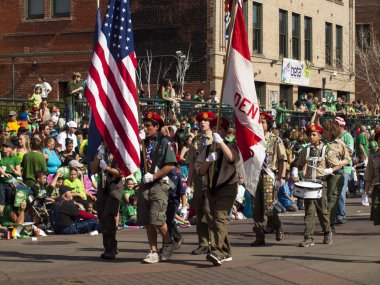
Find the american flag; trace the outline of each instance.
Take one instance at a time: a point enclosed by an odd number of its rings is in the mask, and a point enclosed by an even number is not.
[[[94,49],[93,57],[87,82],[87,87],[85,91],[85,97],[91,106],[96,125],[104,140],[113,154],[119,168],[125,176],[136,171],[139,167],[140,163],[140,155],[138,135],[139,134],[138,123],[138,102],[136,88],[135,70],[137,66],[136,56],[134,50],[134,45],[132,29],[132,24],[129,5],[130,0],[110,0],[106,12],[102,29]]]

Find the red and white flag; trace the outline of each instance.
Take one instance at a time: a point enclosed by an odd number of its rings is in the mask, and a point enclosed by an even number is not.
[[[98,38],[98,41],[94,48],[94,53],[85,91],[85,97],[90,104],[97,128],[113,154],[119,168],[125,176],[135,172],[140,167],[140,152],[138,134],[139,134],[138,123],[138,102],[136,88],[135,70],[137,66],[136,56],[134,50],[132,24],[130,12],[129,1],[110,0],[106,13],[103,26]]]
[[[224,88],[223,93],[223,102],[233,107],[235,115],[236,139],[238,147],[243,159],[243,165],[239,170],[244,178],[247,190],[253,194],[255,193],[265,156],[266,144],[265,145],[264,132],[260,118],[260,113],[254,81],[253,72],[243,14],[240,0],[238,4],[235,20],[233,27],[229,57],[227,61],[227,68]]]

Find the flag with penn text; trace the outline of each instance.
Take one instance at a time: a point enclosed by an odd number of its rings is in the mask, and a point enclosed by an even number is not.
[[[244,179],[247,190],[254,195],[256,190],[262,167],[265,157],[266,145],[264,135],[264,131],[261,123],[260,114],[253,74],[253,69],[251,61],[241,2],[236,0],[237,9],[234,23],[229,23],[233,28],[229,56],[226,63],[227,65],[223,95],[223,102],[233,107],[235,116],[236,141],[243,160],[243,164],[239,170]],[[230,10],[234,9],[231,6],[235,1],[230,1]]]
[[[85,91],[85,97],[90,104],[96,125],[103,139],[114,157],[119,168],[124,176],[134,173],[140,167],[140,152],[138,134],[139,134],[138,123],[138,101],[137,97],[135,72],[137,64],[134,46],[132,24],[130,9],[130,0],[110,0],[107,9],[103,23],[102,29],[99,34],[97,43],[94,48],[93,56]]]

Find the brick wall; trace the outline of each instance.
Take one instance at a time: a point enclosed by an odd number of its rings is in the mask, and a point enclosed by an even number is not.
[[[356,24],[372,24],[373,27],[376,34],[377,40],[380,41],[380,5],[379,1],[375,0],[356,0]],[[366,102],[370,102],[375,103],[375,99],[367,83],[363,81],[356,77],[356,90],[357,98],[362,100]],[[358,58],[355,64],[360,65]]]

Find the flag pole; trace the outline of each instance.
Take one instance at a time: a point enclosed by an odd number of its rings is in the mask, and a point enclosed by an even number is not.
[[[230,48],[232,41],[233,32],[237,10],[238,4],[237,0],[232,0],[233,6],[231,20],[232,24],[229,31],[229,36],[227,44],[225,63],[223,75],[222,88],[221,96],[220,96],[217,115],[217,121],[216,130],[218,131],[220,127],[220,122],[221,110],[224,92],[224,88],[226,83],[226,73],[228,69],[230,52]],[[213,162],[211,166],[210,184],[210,188],[212,188],[214,173],[215,166],[215,162]],[[214,142],[212,148],[214,153],[216,149],[216,145]],[[228,1],[230,0],[226,0],[224,1]]]

